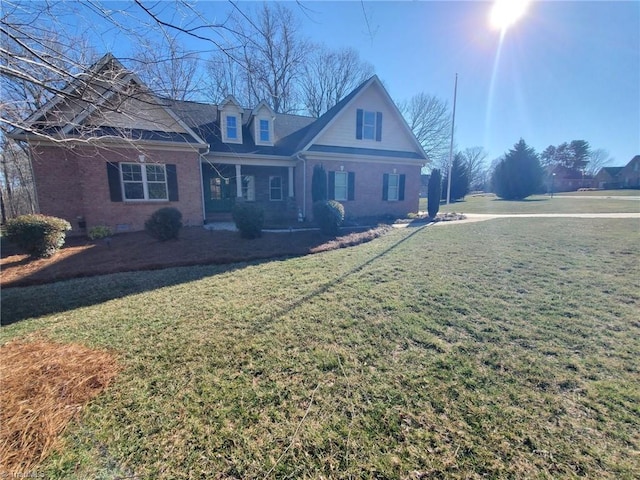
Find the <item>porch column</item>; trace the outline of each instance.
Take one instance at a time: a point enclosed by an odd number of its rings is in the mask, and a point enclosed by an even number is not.
[[[242,197],[242,178],[241,167],[240,163],[235,165],[236,175],[236,195],[238,198]]]
[[[294,196],[294,167],[289,166],[291,167],[288,167],[288,194],[289,198],[293,198]]]

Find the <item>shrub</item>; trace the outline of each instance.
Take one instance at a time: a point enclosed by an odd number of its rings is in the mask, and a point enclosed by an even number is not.
[[[71,230],[71,226],[69,222],[60,218],[38,214],[21,215],[14,219],[8,220],[6,229],[8,239],[30,254],[37,257],[49,257],[55,254],[64,243],[67,231]]]
[[[164,207],[154,212],[145,223],[145,230],[153,237],[161,241],[164,241],[172,239],[177,239],[179,232],[182,227],[182,215],[180,211],[173,207]]]
[[[102,225],[96,226],[91,228],[88,233],[88,237],[92,240],[97,240],[113,236],[112,235],[112,230],[107,226]]]
[[[243,203],[239,203],[235,205],[232,213],[233,219],[242,237],[250,239],[257,238],[261,236],[264,223],[264,211],[260,208],[254,205]]]
[[[433,169],[430,176],[428,184],[428,197],[427,208],[429,217],[435,218],[439,210],[440,204],[441,193],[442,185],[442,181],[441,174],[439,169]]]
[[[314,218],[320,229],[323,234],[335,236],[339,233],[339,228],[344,219],[344,206],[335,200],[330,200],[328,201],[321,201],[313,203],[313,210]]]

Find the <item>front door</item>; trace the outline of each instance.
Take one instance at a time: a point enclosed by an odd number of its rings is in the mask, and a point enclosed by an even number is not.
[[[224,172],[220,172],[212,168],[203,168],[203,188],[205,204],[205,213],[230,212],[235,204],[236,188],[235,179],[230,176],[225,176]]]

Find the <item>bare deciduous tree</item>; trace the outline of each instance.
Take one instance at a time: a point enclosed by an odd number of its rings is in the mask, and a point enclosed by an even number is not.
[[[244,105],[255,105],[265,99],[277,113],[292,113],[299,109],[298,90],[297,86],[308,51],[307,41],[299,34],[299,23],[291,10],[282,4],[265,4],[252,14],[243,13],[236,5],[236,15],[233,35],[223,51],[217,52],[212,56],[210,70],[212,81],[211,89],[217,99],[232,94]]]
[[[134,55],[135,70],[148,87],[157,95],[177,100],[187,100],[197,98],[201,93],[200,57],[196,52],[188,51],[181,45],[175,35],[167,35],[163,42],[146,41],[138,47]]]
[[[316,45],[309,59],[304,64],[304,75],[301,82],[301,89],[302,101],[308,114],[312,116],[318,117],[335,105],[347,94],[368,78],[372,76],[375,68],[369,63],[361,60],[357,51],[351,48],[347,48],[339,50],[331,50],[322,45]]]
[[[470,191],[478,190],[482,190],[485,182],[485,176],[484,174],[486,169],[485,160],[489,154],[482,147],[478,146],[466,148],[462,154],[467,169]]]
[[[451,131],[451,115],[447,103],[435,97],[422,92],[411,97],[408,101],[398,102],[399,108],[411,129],[423,148],[428,157],[436,161],[448,155]]]
[[[589,155],[589,161],[586,167],[585,173],[589,175],[596,175],[601,168],[609,165],[614,162],[614,159],[606,149],[598,148],[591,151]]]

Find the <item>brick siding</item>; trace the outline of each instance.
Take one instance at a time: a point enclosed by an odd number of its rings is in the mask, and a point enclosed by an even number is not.
[[[377,216],[389,216],[400,217],[412,212],[417,212],[419,207],[419,198],[421,166],[385,163],[375,163],[326,160],[319,161],[307,160],[306,165],[307,176],[306,183],[306,216],[308,220],[313,220],[311,186],[314,166],[322,163],[328,175],[330,171],[342,171],[355,173],[355,200],[341,201],[345,209],[345,217],[350,218]],[[392,173],[405,174],[405,196],[403,201],[383,201],[383,175]],[[296,192],[303,192],[303,179],[301,174],[305,164],[299,161],[297,169],[300,173],[296,175]],[[298,205],[302,207],[302,198],[298,198]]]
[[[110,196],[106,162],[136,162],[141,152],[132,148],[118,148],[100,149],[87,146],[76,147],[71,149],[54,146],[38,146],[33,148],[33,168],[40,212],[66,219],[73,225],[72,234],[83,234],[93,226],[106,225],[114,231],[135,231],[144,229],[144,222],[153,212],[162,207],[171,206],[181,210],[184,225],[201,225],[203,221],[202,192],[198,154],[192,151],[173,151],[145,150],[145,163],[176,164],[179,200],[174,202],[166,201],[132,201],[112,202]],[[81,219],[86,223],[86,230],[82,230],[78,224]]]

